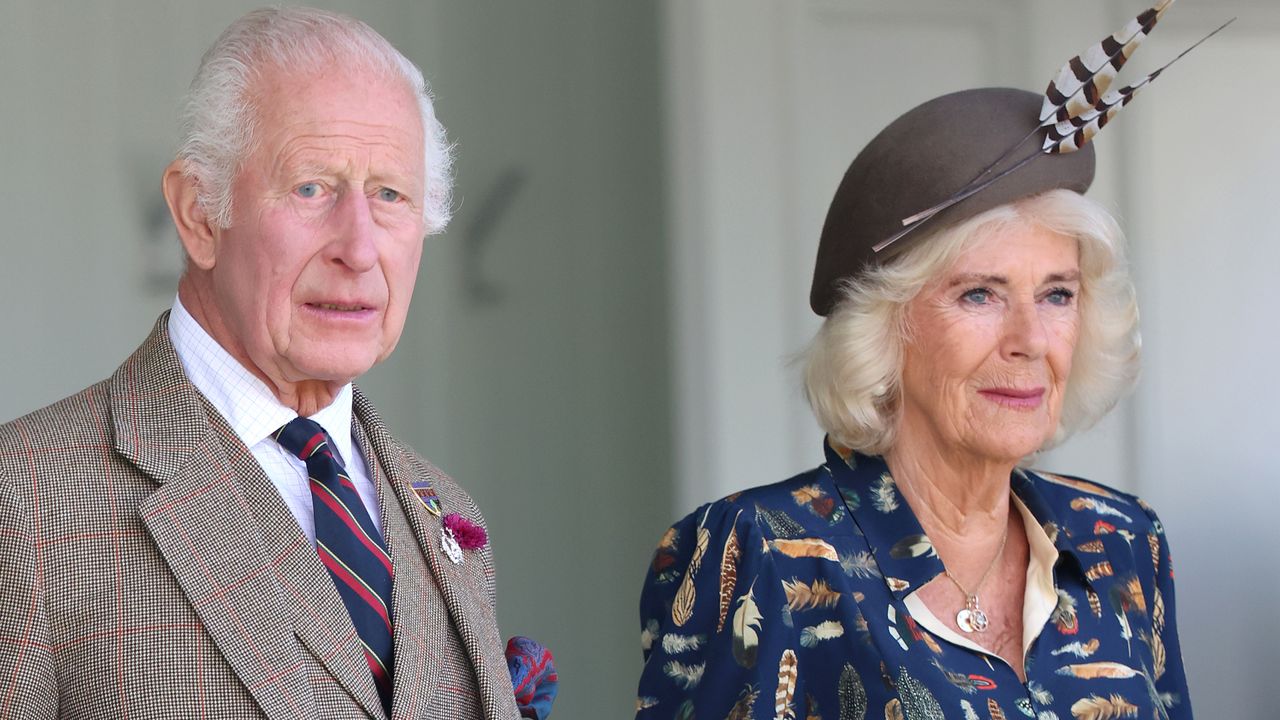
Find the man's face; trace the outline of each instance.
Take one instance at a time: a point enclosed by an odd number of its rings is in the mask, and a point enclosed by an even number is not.
[[[311,381],[346,383],[389,355],[401,334],[413,290],[424,237],[424,132],[416,99],[405,82],[368,72],[289,74],[271,70],[258,82],[254,96],[258,105],[256,145],[242,163],[233,185],[232,227],[215,231],[213,267],[208,271],[213,303],[208,330],[234,357],[276,385]]]

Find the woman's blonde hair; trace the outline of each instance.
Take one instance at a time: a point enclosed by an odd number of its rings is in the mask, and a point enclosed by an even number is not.
[[[820,328],[805,355],[805,395],[820,425],[836,443],[869,454],[882,454],[892,447],[896,432],[908,303],[931,281],[952,266],[959,256],[983,237],[1007,225],[1034,225],[1078,240],[1081,276],[1079,333],[1058,429],[1041,450],[1054,446],[1076,432],[1090,427],[1111,409],[1132,386],[1138,374],[1140,342],[1136,297],[1124,255],[1123,234],[1113,217],[1099,204],[1069,190],[1055,190],[991,209],[957,225],[940,229],[892,261],[869,269],[844,283],[841,299]]]

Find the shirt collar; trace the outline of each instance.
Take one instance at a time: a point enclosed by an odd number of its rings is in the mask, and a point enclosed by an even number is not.
[[[246,447],[252,447],[270,436],[276,430],[298,416],[295,411],[281,404],[265,384],[244,367],[213,339],[185,308],[180,299],[175,298],[168,324],[169,335],[184,371],[195,387],[224,419]],[[328,432],[341,459],[349,460],[354,457],[351,438],[352,386],[349,382],[341,388],[331,404],[310,416]]]
[[[880,456],[868,456],[840,447],[827,438],[825,445],[827,465],[854,522],[863,534],[890,591],[897,599],[903,599],[944,572],[944,566],[916,517],[900,493],[885,461]],[[1016,468],[1010,478],[1011,488],[1020,506],[1032,553],[1050,568],[1064,554],[1074,557],[1082,578],[1086,580],[1075,543],[1061,527],[1049,504],[1026,473]],[[1028,512],[1035,522],[1025,521]]]

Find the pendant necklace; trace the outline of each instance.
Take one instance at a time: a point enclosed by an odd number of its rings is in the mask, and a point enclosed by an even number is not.
[[[995,556],[975,587],[973,592],[969,592],[944,566],[944,575],[951,580],[965,597],[967,605],[956,614],[956,624],[965,633],[981,632],[985,631],[989,625],[989,620],[986,614],[981,608],[977,593],[982,587],[988,577],[994,569],[1003,553],[1008,537],[1008,523]]]

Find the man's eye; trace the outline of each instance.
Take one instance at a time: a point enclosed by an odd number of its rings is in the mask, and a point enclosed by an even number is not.
[[[320,193],[320,187],[318,183],[307,183],[299,186],[295,191],[300,197],[307,198],[314,198]]]
[[[378,193],[378,197],[385,202],[395,202],[401,198],[401,194],[397,191],[389,188],[381,188]]]
[[[990,299],[991,292],[984,288],[977,288],[966,291],[962,296],[963,300],[972,304],[986,304]]]

